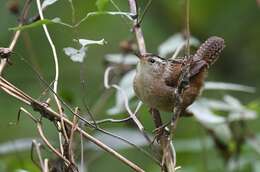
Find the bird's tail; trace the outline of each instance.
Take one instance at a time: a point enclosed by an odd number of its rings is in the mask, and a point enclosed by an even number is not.
[[[215,36],[211,36],[213,37],[208,38],[200,47],[197,51],[195,55],[194,56],[193,61],[198,61],[202,60],[206,61],[209,66],[211,65],[218,59],[219,55],[224,48],[225,47],[225,43],[223,38]]]

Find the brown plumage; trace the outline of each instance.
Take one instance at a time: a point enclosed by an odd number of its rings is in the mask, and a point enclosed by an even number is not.
[[[190,66],[189,71],[189,83],[188,87],[184,89],[183,94],[183,100],[181,106],[183,112],[189,105],[193,103],[200,93],[201,89],[203,86],[204,80],[209,67],[218,59],[220,53],[223,49],[225,45],[223,39],[219,37],[211,37],[204,43],[203,43],[194,55],[190,57],[192,60],[187,60],[183,58],[174,60],[167,60],[154,55],[149,54],[142,56],[140,61],[137,66],[137,71],[134,82],[134,88],[135,92],[139,99],[149,106],[149,107],[164,111],[172,112],[174,108],[175,100],[175,89],[177,88],[180,75],[184,66],[186,66],[188,62]]]

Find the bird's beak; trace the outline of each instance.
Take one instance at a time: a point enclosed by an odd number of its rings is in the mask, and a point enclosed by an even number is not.
[[[143,54],[139,55],[139,59],[141,60],[145,60],[152,55],[150,54],[152,53],[145,53],[147,54]]]
[[[139,60],[140,58],[140,63],[145,64],[145,63],[147,60],[149,56],[147,55],[144,55],[140,56]]]

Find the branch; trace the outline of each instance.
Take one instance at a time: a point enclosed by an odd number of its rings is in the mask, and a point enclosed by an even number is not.
[[[157,139],[160,144],[162,151],[162,167],[166,168],[167,170],[167,172],[175,172],[176,170],[175,165],[176,167],[176,155],[174,147],[172,143],[171,136],[168,130],[166,130],[165,126],[162,122],[162,120],[160,116],[160,112],[156,109],[150,109],[150,112],[152,116],[156,126],[156,133],[157,131],[155,138],[157,138]]]
[[[27,19],[29,8],[30,8],[31,0],[26,0],[23,10],[21,15],[20,20],[18,27],[22,26],[25,20],[26,17]],[[14,35],[12,40],[8,48],[10,53],[11,52],[12,52],[16,44],[21,33],[21,30],[17,30]],[[8,58],[4,58],[2,59],[1,57],[0,70],[0,76],[1,76],[4,69],[8,62]]]
[[[43,172],[44,168],[44,164],[41,153],[40,148],[40,142],[39,144],[36,140],[32,140],[32,150],[34,146],[35,147],[36,153],[37,153],[40,164],[40,167]]]
[[[67,159],[58,151],[54,148],[45,136],[43,132],[43,131],[41,123],[37,122],[37,129],[40,136],[44,142],[52,151],[53,152],[65,162],[68,166],[71,165],[71,162]]]
[[[49,172],[49,170],[48,163],[49,163],[47,158],[46,160],[45,158],[44,163],[44,171],[42,172]]]
[[[130,9],[130,11],[133,15],[134,16],[133,19],[134,17],[133,24],[133,30],[136,36],[136,38],[138,45],[140,54],[143,55],[147,53],[145,44],[145,40],[144,39],[142,30],[139,22],[138,19],[137,5],[136,0],[128,0]]]

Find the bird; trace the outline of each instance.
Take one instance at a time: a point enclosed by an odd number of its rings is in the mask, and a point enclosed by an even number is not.
[[[166,112],[173,112],[177,101],[176,94],[178,88],[180,83],[180,77],[183,76],[184,68],[188,69],[187,74],[188,79],[188,83],[185,87],[182,92],[182,100],[179,106],[180,108],[181,114],[185,113],[186,108],[191,105],[201,93],[204,83],[206,77],[209,69],[219,57],[220,53],[221,53],[225,46],[225,42],[223,38],[215,36],[212,36],[207,39],[198,49],[194,55],[190,55],[189,58],[185,58],[167,59],[161,57],[157,55],[147,53],[140,56],[140,59],[137,65],[136,73],[133,84],[134,90],[138,98],[145,104],[151,108]]]

